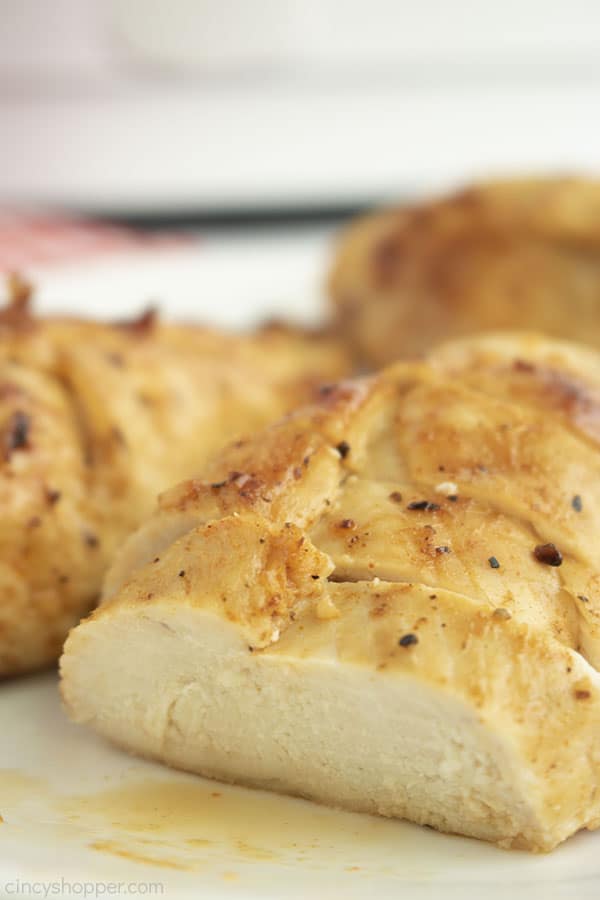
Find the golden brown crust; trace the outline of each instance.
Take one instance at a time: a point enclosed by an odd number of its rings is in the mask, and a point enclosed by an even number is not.
[[[475,339],[442,348],[431,356],[428,364],[398,364],[379,376],[324,388],[314,406],[297,411],[256,437],[230,446],[208,466],[205,479],[184,482],[162,495],[156,515],[134,538],[115,566],[119,577],[108,578],[110,595],[126,577],[132,558],[144,562],[143,547],[149,533],[161,532],[157,522],[179,517],[186,527],[235,515],[256,514],[276,524],[295,523],[335,564],[333,578],[348,580],[421,581],[431,586],[458,591],[548,630],[561,643],[585,654],[595,665],[600,664],[600,574],[596,569],[596,535],[600,530],[600,455],[588,422],[594,420],[596,397],[600,395],[600,365],[584,352],[579,367],[577,349],[565,343],[518,335]],[[579,405],[557,403],[556,393],[547,389],[548,382],[562,385],[561,391],[585,393],[588,417],[582,427]],[[536,547],[549,543],[559,548],[562,566],[544,565],[535,555]]]
[[[441,339],[485,330],[524,328],[600,346],[600,182],[568,178],[501,181],[479,185],[442,199],[371,215],[352,224],[343,237],[328,281],[338,329],[349,340],[361,361],[375,367],[425,350]]]
[[[158,491],[199,470],[208,456],[225,441],[251,431],[310,396],[319,382],[341,375],[347,364],[343,350],[332,340],[308,337],[291,329],[271,328],[246,337],[225,334],[201,327],[160,324],[153,313],[114,326],[69,319],[37,319],[30,310],[26,290],[19,282],[13,288],[14,302],[0,317],[0,486],[3,512],[0,532],[0,676],[43,666],[57,657],[67,631],[96,601],[107,566],[124,537],[149,514]]]

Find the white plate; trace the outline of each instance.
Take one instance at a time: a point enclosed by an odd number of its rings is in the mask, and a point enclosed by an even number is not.
[[[580,834],[547,857],[503,851],[479,842],[445,835],[400,822],[336,812],[306,802],[223,786],[139,760],[111,748],[86,729],[69,724],[61,708],[55,673],[0,684],[0,814],[0,896],[145,896],[276,900],[394,898],[428,900],[463,898],[590,898],[600,898],[600,834]],[[205,241],[177,288],[170,279],[175,262],[152,260],[152,269],[97,266],[66,273],[54,272],[42,286],[43,306],[77,310],[77,300],[106,314],[125,313],[125,295],[135,298],[133,287],[162,280],[180,297],[168,293],[169,306],[182,314],[200,311],[224,322],[244,323],[264,313],[282,312],[273,298],[285,298],[285,309],[311,318],[318,309],[317,289],[329,236],[319,233],[293,238]],[[279,269],[268,263],[278,256]]]

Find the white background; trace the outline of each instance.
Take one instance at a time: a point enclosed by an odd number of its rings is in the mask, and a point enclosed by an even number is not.
[[[6,202],[57,202],[110,210],[172,211],[251,206],[312,205],[377,200],[506,170],[593,171],[600,157],[600,4],[594,0],[506,0],[502,3],[471,0],[319,0],[113,0],[104,3],[91,0],[3,0],[0,9],[0,196]]]

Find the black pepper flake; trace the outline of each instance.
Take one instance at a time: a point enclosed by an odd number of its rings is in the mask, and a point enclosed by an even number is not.
[[[184,577],[185,575],[185,570],[182,570],[178,573],[178,577]]]
[[[518,358],[513,361],[513,369],[520,372],[531,373],[535,371],[535,366],[531,363],[527,361]]]
[[[500,568],[500,564],[496,557],[495,556],[491,556],[488,560],[489,564],[491,568],[496,569]]]
[[[591,694],[590,690],[580,689],[576,689],[574,693],[575,695],[575,699],[580,700],[585,700],[590,698]]]
[[[320,578],[321,577],[317,574],[314,574],[310,577],[314,580],[319,580]]]
[[[536,559],[540,562],[544,564],[556,567],[560,566],[563,561],[562,555],[554,543],[547,543],[545,544],[537,545],[533,552]]]
[[[406,648],[418,644],[418,637],[413,633],[408,633],[401,637],[398,642],[399,646]]]
[[[574,495],[571,501],[571,505],[573,509],[577,512],[581,512],[583,507],[581,495]]]
[[[408,504],[407,508],[408,510],[429,511],[433,511],[441,509],[439,505],[426,500],[420,501],[414,501]]]
[[[455,495],[450,495],[446,498],[450,501],[453,502],[457,502],[458,500],[458,495],[454,494]]]
[[[331,395],[336,389],[337,385],[335,384],[325,384],[319,387],[319,394],[324,397]]]
[[[587,603],[589,602],[589,598],[587,596],[583,595],[577,595],[579,600],[585,603]]]
[[[399,503],[403,500],[402,495],[399,491],[393,491],[393,492],[389,494],[389,499],[394,502]]]
[[[90,532],[84,533],[84,540],[88,547],[92,548],[96,548],[99,544],[99,540],[97,536]]]
[[[219,482],[211,483],[210,487],[214,489],[219,489],[223,487],[227,484],[226,480]]]
[[[158,563],[160,561],[160,557],[155,557],[153,561],[154,563]]]
[[[48,504],[52,506],[56,504],[60,500],[61,496],[61,492],[57,490],[48,488],[46,490],[46,497]]]
[[[437,554],[446,554],[451,552],[449,546],[446,545],[436,546],[435,550]]]
[[[342,459],[346,458],[350,452],[350,446],[347,441],[343,440],[336,447],[336,448]]]
[[[498,607],[492,612],[492,617],[495,619],[504,621],[512,619],[511,613],[506,608]]]
[[[12,452],[16,450],[29,448],[30,418],[24,412],[16,410],[9,421],[8,427],[4,439],[5,458],[9,459]]]
[[[352,529],[356,527],[356,524],[354,520],[350,518],[347,518],[340,521],[339,526],[344,529]]]

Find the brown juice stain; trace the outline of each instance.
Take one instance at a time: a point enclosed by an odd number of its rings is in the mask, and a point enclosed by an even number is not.
[[[182,861],[163,858],[155,855],[149,856],[136,851],[116,841],[110,840],[98,840],[87,844],[91,849],[130,860],[136,862],[148,864],[159,867],[190,871],[194,868],[193,866],[183,860]]]
[[[197,869],[209,862],[273,861],[285,864],[299,863],[316,867],[337,862],[341,870],[358,871],[358,863],[368,865],[370,848],[384,851],[393,859],[413,855],[415,828],[398,821],[335,810],[306,801],[267,792],[220,784],[197,777],[174,773],[165,778],[129,781],[93,793],[65,796],[52,789],[44,779],[11,770],[0,770],[0,811],[23,814],[19,806],[39,801],[50,822],[77,827],[68,833],[79,838],[88,834],[88,846],[93,850],[144,864],[177,869]]]
[[[201,861],[212,855],[226,854],[228,858],[262,861],[309,860],[317,851],[334,850],[353,861],[370,846],[393,842],[397,848],[402,840],[402,825],[388,820],[333,810],[304,801],[260,791],[224,785],[217,793],[213,784],[202,779],[180,779],[147,780],[61,801],[63,813],[72,820],[77,815],[80,826],[96,830],[109,828],[112,840],[93,844],[94,848],[124,856],[134,841],[133,858],[147,857],[153,847],[168,847],[188,854],[191,861]],[[180,865],[180,861],[169,860],[167,864]]]

